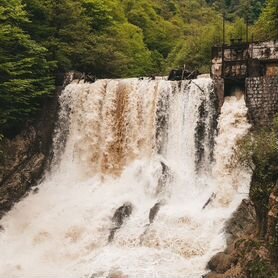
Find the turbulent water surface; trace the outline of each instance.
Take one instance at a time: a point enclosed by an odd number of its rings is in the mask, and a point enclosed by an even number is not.
[[[31,193],[0,221],[5,230],[0,233],[0,277],[45,277],[101,277],[120,277],[173,278],[200,278],[205,272],[206,263],[217,252],[225,248],[224,224],[249,190],[250,175],[245,170],[230,167],[230,162],[237,140],[246,134],[250,126],[246,118],[247,110],[243,98],[230,97],[225,100],[217,125],[217,101],[210,78],[201,78],[193,81],[172,82],[161,80],[100,80],[93,84],[73,83],[67,86],[60,97],[60,112],[54,142],[54,155],[51,171],[46,174],[37,194]]]

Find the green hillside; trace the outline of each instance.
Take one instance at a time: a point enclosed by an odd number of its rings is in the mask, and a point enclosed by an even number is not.
[[[16,126],[31,116],[37,109],[42,95],[53,93],[56,74],[72,70],[92,73],[99,77],[122,77],[161,74],[167,74],[171,68],[179,67],[185,64],[190,69],[198,69],[202,72],[209,72],[211,45],[220,44],[222,39],[222,14],[224,9],[227,20],[227,41],[233,37],[243,37],[247,12],[250,24],[255,24],[253,30],[255,37],[261,40],[277,37],[277,10],[278,0],[260,1],[234,0],[218,0],[214,1],[196,0],[1,0],[0,9],[0,122],[2,133],[11,126]]]

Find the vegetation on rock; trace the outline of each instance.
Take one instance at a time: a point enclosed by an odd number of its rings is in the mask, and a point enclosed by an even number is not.
[[[278,205],[277,201],[278,185],[278,115],[273,121],[270,126],[258,128],[250,133],[238,143],[238,147],[235,161],[240,162],[242,166],[248,167],[253,171],[250,193],[250,197],[255,207],[257,219],[257,231],[256,235],[260,242],[259,246],[265,245],[271,255],[271,260],[278,265],[277,257],[278,227],[278,216],[276,213]],[[263,261],[259,259],[255,262],[250,262],[248,266],[250,273],[250,277],[274,277],[273,274],[277,273],[270,261]]]

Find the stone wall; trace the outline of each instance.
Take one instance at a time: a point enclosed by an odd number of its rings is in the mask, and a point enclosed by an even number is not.
[[[270,123],[273,118],[278,112],[278,76],[267,76],[265,77],[255,77],[246,79],[246,103],[249,110],[249,119],[252,124],[256,127],[266,125]]]

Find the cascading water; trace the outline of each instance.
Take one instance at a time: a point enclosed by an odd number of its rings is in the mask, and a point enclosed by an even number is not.
[[[68,85],[60,97],[60,116],[54,142],[54,157],[51,170],[39,186],[39,192],[28,196],[14,207],[0,222],[4,229],[0,234],[0,277],[115,277],[200,278],[205,272],[206,263],[217,252],[225,248],[224,224],[243,198],[242,191],[247,193],[251,175],[243,169],[229,167],[237,140],[246,134],[249,128],[246,118],[247,111],[243,98],[230,97],[225,101],[219,120],[219,133],[216,138],[216,101],[212,82],[208,77],[191,81],[172,82],[161,80],[100,80],[93,84],[73,83]]]

